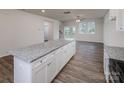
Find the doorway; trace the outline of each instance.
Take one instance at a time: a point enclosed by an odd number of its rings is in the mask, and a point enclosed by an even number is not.
[[[44,41],[46,42],[50,40],[53,40],[53,23],[49,21],[44,21],[43,24],[44,36]]]
[[[75,38],[75,34],[76,28],[73,26],[65,26],[64,29],[64,38],[67,40],[74,40]]]

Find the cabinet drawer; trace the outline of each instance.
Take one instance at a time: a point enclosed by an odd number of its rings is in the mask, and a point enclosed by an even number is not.
[[[55,53],[56,52],[53,52],[49,54],[39,59],[38,59],[32,63],[32,69],[37,69],[39,67],[46,65],[48,60],[50,60],[54,57]]]
[[[45,62],[42,58],[40,59],[39,59],[32,63],[32,68],[33,70],[38,68],[39,67],[43,66],[44,64],[45,66]]]

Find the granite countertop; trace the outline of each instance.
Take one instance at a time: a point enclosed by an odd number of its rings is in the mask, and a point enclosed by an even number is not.
[[[104,46],[110,58],[113,59],[124,61],[124,48],[118,47],[106,46],[107,45]]]
[[[53,51],[73,41],[71,40],[66,40],[62,39],[60,40],[48,41],[48,42],[37,44],[22,48],[10,51],[9,50],[10,54],[11,54],[26,62],[31,63],[40,58]]]

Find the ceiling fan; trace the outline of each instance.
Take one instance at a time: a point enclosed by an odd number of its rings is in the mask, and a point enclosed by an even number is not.
[[[78,23],[85,19],[86,18],[81,18],[81,16],[76,16],[76,22]]]

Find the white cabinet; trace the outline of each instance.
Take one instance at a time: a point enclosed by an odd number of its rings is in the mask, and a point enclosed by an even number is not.
[[[44,83],[48,80],[46,79],[47,77],[47,68],[46,61],[48,58],[48,56],[44,56],[46,57],[43,57],[37,60],[32,63],[31,62],[32,70],[32,82],[35,83]]]
[[[55,58],[51,58],[50,60],[48,60],[47,64],[48,62],[47,67],[47,82],[51,82],[54,78],[56,75],[56,62]]]
[[[76,50],[76,42],[72,42],[71,44],[70,42],[70,51],[69,49],[70,53],[71,54],[73,54],[71,56],[75,54]]]
[[[17,83],[28,83],[32,82],[32,68],[31,64],[19,59],[20,58],[14,57],[14,82]]]
[[[65,62],[67,63],[69,61],[73,54],[72,43],[68,44],[68,45],[65,50],[65,57],[66,61]]]
[[[26,62],[19,59],[15,57],[14,58],[14,82],[19,83],[48,83],[52,81],[61,70],[67,63],[75,53],[75,41],[70,43],[69,43],[55,50],[48,54],[43,57],[42,57],[31,63]]]
[[[42,67],[39,67],[33,71],[32,80],[34,83],[45,83],[46,81],[46,75],[47,71],[46,73],[47,69],[47,66],[46,65]]]
[[[109,77],[110,73],[109,68],[109,56],[104,48],[104,66],[103,64],[104,68],[103,66],[104,70],[104,73],[106,81],[107,82],[109,82]]]
[[[56,73],[57,75],[62,68],[62,64],[64,63],[65,57],[64,59],[64,54],[63,47],[59,49],[58,49],[55,56],[56,56]]]
[[[63,59],[64,61],[62,63],[62,68],[63,66],[64,65],[70,60],[68,60],[69,58],[69,53],[68,53],[70,49],[69,43],[68,45],[64,46],[63,49]],[[70,55],[71,55],[71,54],[70,53]]]
[[[116,30],[119,31],[124,31],[124,9],[119,9],[118,12],[116,20]]]
[[[55,52],[53,52],[49,54],[40,59],[35,61],[35,62],[32,63],[33,74],[32,75],[33,82],[38,83],[40,83],[51,82],[54,78],[56,74],[56,63],[55,56]]]
[[[109,17],[110,21],[115,21],[116,25],[116,31],[124,31],[124,9],[110,9],[109,12]]]

